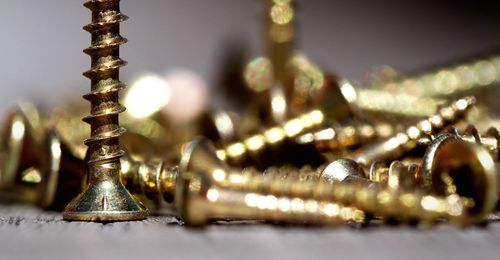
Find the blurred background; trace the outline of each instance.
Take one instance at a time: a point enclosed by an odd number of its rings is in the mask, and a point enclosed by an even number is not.
[[[369,70],[378,65],[387,64],[403,71],[410,71],[423,67],[491,49],[500,45],[500,34],[498,30],[500,23],[500,5],[489,1],[375,1],[303,0],[298,2],[299,47],[314,60],[326,68],[350,79],[362,82]],[[183,68],[199,73],[209,86],[213,85],[219,59],[230,41],[240,41],[248,52],[249,59],[263,52],[261,0],[155,0],[139,1],[123,0],[121,10],[132,18],[122,25],[122,35],[129,39],[129,43],[122,47],[121,56],[130,63],[122,71],[122,80],[130,82],[144,73],[152,72],[164,75],[173,70]],[[90,35],[81,28],[90,21],[90,12],[82,6],[83,1],[52,0],[26,0],[22,1],[2,1],[0,8],[0,76],[1,82],[0,115],[18,99],[30,99],[47,106],[56,104],[68,94],[79,97],[89,91],[89,80],[80,75],[91,66],[89,57],[81,52],[90,44]]]

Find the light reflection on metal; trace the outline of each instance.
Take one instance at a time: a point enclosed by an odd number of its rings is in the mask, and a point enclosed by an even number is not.
[[[261,92],[270,89],[274,81],[272,69],[272,65],[269,59],[264,57],[257,57],[248,63],[245,69],[244,76],[246,82],[248,87],[253,90],[257,92]]]
[[[441,108],[434,114],[414,125],[409,127],[403,132],[397,133],[390,137],[370,145],[363,147],[350,156],[351,158],[363,165],[369,165],[377,161],[386,161],[392,159],[396,159],[404,153],[412,149],[416,146],[419,139],[428,135],[434,134],[447,126],[457,123],[461,119],[462,119],[469,109],[473,107],[476,102],[475,97],[466,97],[454,101],[449,105]]]
[[[244,141],[232,143],[216,152],[218,157],[223,160],[230,160],[236,162],[240,161],[251,153],[258,153],[269,146],[275,145],[281,143],[290,138],[294,138],[299,135],[323,125],[327,119],[320,110],[314,110],[299,117],[288,120],[280,126],[272,127],[264,130],[260,133],[256,134],[242,140]]]
[[[408,94],[420,96],[440,96],[444,97],[455,96],[465,92],[476,91],[485,88],[493,87],[500,82],[500,55],[487,55],[489,56],[476,57],[437,69],[433,69],[412,75],[402,77],[398,79],[390,81],[374,82],[373,87],[394,92],[399,92],[403,91]]]
[[[130,86],[124,99],[124,104],[127,108],[129,114],[133,117],[140,119],[150,117],[155,113],[161,110],[168,105],[172,95],[172,88],[167,81],[159,76],[151,74],[142,76]]]
[[[171,88],[172,95],[169,103],[162,109],[162,113],[168,117],[173,123],[178,123],[180,124],[189,122],[193,120],[201,114],[206,109],[209,96],[208,87],[204,79],[198,74],[192,71],[185,69],[175,69],[168,73],[165,78]]]

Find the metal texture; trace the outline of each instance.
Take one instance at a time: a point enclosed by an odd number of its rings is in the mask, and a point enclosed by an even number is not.
[[[499,195],[497,167],[492,156],[486,148],[479,144],[466,141],[456,135],[450,134],[443,134],[436,138],[429,147],[423,159],[422,166],[422,171],[423,185],[434,193],[439,194],[446,194],[455,193],[473,198],[475,202],[473,210],[482,214],[486,214],[492,211],[496,205]]]
[[[399,92],[403,91],[411,95],[433,97],[437,96],[442,97],[452,97],[466,93],[476,93],[481,90],[497,86],[500,79],[500,56],[496,53],[488,54],[477,55],[442,66],[435,66],[425,71],[387,81],[372,84],[374,88],[381,89],[392,92]]]
[[[416,147],[418,139],[437,132],[450,125],[455,123],[461,119],[468,110],[472,108],[476,101],[474,97],[466,97],[453,101],[450,105],[440,108],[438,112],[426,119],[419,122],[418,124],[408,127],[405,132],[401,132],[394,135],[393,136],[362,148],[355,152],[351,156],[355,161],[364,165],[369,165],[377,161],[386,161],[392,159],[396,159],[406,152]]]
[[[119,58],[119,46],[127,41],[119,35],[119,23],[127,19],[119,10],[119,0],[94,0],[85,2],[85,6],[92,11],[92,22],[83,28],[92,34],[92,45],[83,51],[91,56],[92,65],[90,70],[83,74],[91,80],[91,93],[84,97],[91,102],[91,115],[83,119],[91,125],[91,138],[85,142],[89,148],[87,154],[86,162],[89,176],[88,185],[80,195],[70,202],[63,212],[63,219],[77,221],[123,221],[144,219],[147,215],[147,211],[142,204],[133,197],[122,184],[119,177],[120,171],[120,158],[123,154],[119,144],[119,138],[125,131],[119,124],[119,114],[126,109],[118,103],[118,92],[126,86],[119,81],[119,68],[127,63]]]
[[[418,220],[428,222],[432,222],[444,218],[458,225],[468,225],[474,223],[476,218],[468,210],[470,200],[464,199],[456,195],[444,196],[432,196],[421,190],[405,190],[399,189],[367,187],[356,183],[328,183],[321,181],[272,180],[262,177],[253,177],[249,183],[240,183],[237,175],[229,172],[213,171],[201,168],[192,168],[191,174],[185,174],[179,179],[176,197],[176,206],[184,220],[190,225],[203,225],[214,219],[227,218],[242,218],[246,219],[254,217],[271,220],[290,221],[295,223],[300,220],[320,224],[326,224],[330,222],[321,219],[327,216],[334,216],[334,224],[339,221],[338,216],[349,216],[351,220],[361,219],[354,214],[353,208],[347,208],[349,212],[343,213],[342,205],[357,208],[367,213],[387,218],[396,218],[402,221]],[[293,216],[291,221],[283,216]],[[345,222],[345,217],[340,221]],[[181,166],[181,172],[185,166]]]

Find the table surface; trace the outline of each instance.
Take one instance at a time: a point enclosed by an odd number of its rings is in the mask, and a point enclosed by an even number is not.
[[[500,221],[493,221],[485,226],[462,229],[445,224],[425,228],[386,226],[377,226],[364,228],[344,227],[329,228],[281,227],[256,223],[217,223],[202,229],[187,228],[173,216],[155,216],[139,222],[123,222],[107,224],[74,222],[70,223],[63,220],[60,214],[55,212],[45,212],[26,206],[1,206],[0,211],[0,259],[104,259],[110,257],[114,259],[146,259],[150,257],[156,259],[161,257],[173,259],[186,258],[223,259],[275,259],[280,256],[289,259],[442,259],[497,259],[500,254]]]

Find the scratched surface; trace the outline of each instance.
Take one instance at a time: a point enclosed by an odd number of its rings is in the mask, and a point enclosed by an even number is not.
[[[161,259],[199,258],[210,259],[275,259],[279,257],[289,259],[471,259],[497,259],[500,254],[500,222],[492,222],[486,227],[476,227],[465,229],[460,229],[443,224],[432,228],[394,227],[382,226],[367,228],[351,228],[347,227],[331,228],[277,227],[264,224],[249,223],[229,224],[222,223],[202,229],[192,229],[184,227],[175,218],[167,216],[153,217],[141,222],[128,222],[108,224],[86,223],[69,223],[62,220],[60,214],[43,212],[33,208],[21,206],[1,206],[0,211],[0,259],[107,259]]]

